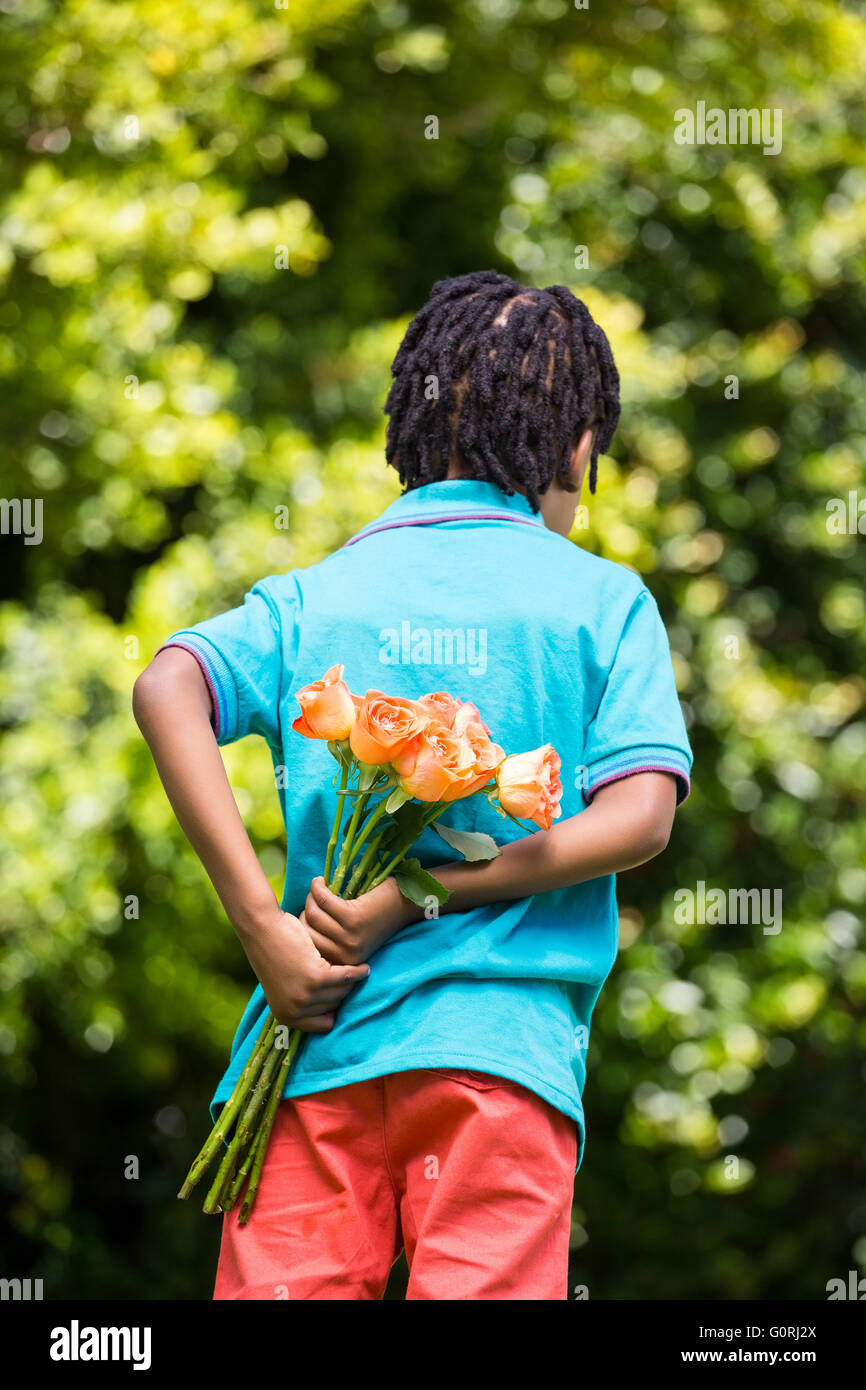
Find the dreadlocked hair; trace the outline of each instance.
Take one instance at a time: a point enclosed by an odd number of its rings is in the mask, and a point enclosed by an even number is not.
[[[590,491],[595,493],[598,455],[608,449],[620,416],[619,377],[607,338],[584,304],[562,284],[533,290],[495,271],[480,271],[434,283],[428,301],[410,322],[392,365],[393,382],[383,410],[387,416],[386,459],[396,470],[406,491],[446,478],[452,460],[459,462],[471,477],[494,483],[507,494],[522,491],[537,512],[540,498],[555,479],[569,488],[571,452],[586,428],[596,427],[589,472]]]

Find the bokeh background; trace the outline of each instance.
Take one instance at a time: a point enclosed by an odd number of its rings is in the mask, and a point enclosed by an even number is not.
[[[252,982],[248,966],[205,876],[177,828],[129,709],[132,683],[168,632],[234,605],[260,575],[315,562],[379,512],[399,491],[384,465],[382,408],[400,335],[438,277],[497,268],[531,284],[568,283],[609,331],[623,378],[623,420],[578,543],[642,573],[666,619],[695,755],[694,785],[666,854],[619,880],[623,950],[596,1012],[586,1093],[589,1144],[576,1187],[572,1279],[594,1298],[820,1299],[828,1280],[866,1271],[864,1128],[866,765],[863,490],[866,185],[862,6],[799,0],[622,0],[581,10],[563,0],[276,0],[69,0],[0,0],[0,125],[4,157],[0,222],[0,425],[3,498],[44,499],[42,543],[4,533],[0,676],[2,1184],[2,1275],[42,1277],[45,1297],[205,1299],[211,1295],[219,1226],[174,1194],[209,1125],[207,1105]],[[233,786],[266,870],[279,891],[286,852],[267,748],[251,739],[225,750]],[[677,923],[674,892],[707,885],[784,891],[783,929]],[[677,144],[674,112],[697,105],[782,110],[784,147]],[[854,525],[832,526],[833,499],[852,500]]]

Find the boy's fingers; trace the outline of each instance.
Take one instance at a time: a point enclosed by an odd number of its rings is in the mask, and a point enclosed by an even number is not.
[[[331,983],[335,984],[339,981],[348,984],[355,984],[367,978],[371,972],[368,964],[363,963],[356,965],[332,965],[328,967],[331,977]]]
[[[340,1003],[344,997],[348,994],[353,986],[344,985],[338,989],[332,988],[328,991],[324,991],[314,999],[298,1008],[296,1017],[300,1019],[306,1019],[316,1016],[320,1016],[332,1012],[335,1005]]]
[[[346,963],[345,958],[339,945],[329,938],[324,936],[307,926],[311,941],[318,952],[328,964],[337,966]]]
[[[340,958],[338,949],[333,941],[323,936],[304,922],[312,943],[319,954],[329,964],[339,964]]]
[[[299,920],[303,921],[308,928],[333,939],[340,930],[339,923],[326,912],[312,897],[308,897],[306,904]]]
[[[345,901],[335,894],[326,886],[324,878],[320,876],[312,880],[310,894],[317,905],[330,916],[338,921],[342,920],[343,911],[347,905]]]
[[[299,1017],[292,1021],[292,1026],[303,1032],[321,1034],[329,1032],[335,1023],[335,1013],[330,1013],[309,1018]]]
[[[326,885],[323,876],[318,876],[312,880],[310,887],[310,892],[316,901],[323,907],[327,907],[329,901],[336,897]]]

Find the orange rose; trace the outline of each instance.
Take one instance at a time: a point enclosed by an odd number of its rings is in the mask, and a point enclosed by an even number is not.
[[[347,738],[356,718],[355,700],[342,678],[344,666],[338,665],[329,669],[323,678],[301,689],[296,696],[302,711],[292,725],[292,729],[310,738],[338,741]]]
[[[443,799],[447,801],[470,795],[479,790],[489,782],[496,769],[504,760],[506,755],[503,749],[491,741],[484,726],[479,722],[472,720],[467,722],[459,738],[463,763],[467,770],[465,778],[459,789],[455,786],[452,795],[446,795]],[[474,709],[474,706],[462,706],[460,713],[465,708]]]
[[[392,762],[431,721],[430,713],[418,702],[384,695],[381,691],[371,690],[358,702],[357,715],[349,736],[352,752],[362,763],[378,765]]]
[[[402,788],[406,795],[430,803],[453,799],[462,794],[461,788],[471,769],[471,764],[467,765],[463,743],[453,732],[438,722],[431,721],[413,741],[393,761],[393,766],[399,777]],[[447,795],[454,788],[454,796]]]
[[[561,766],[560,758],[551,745],[547,744],[536,750],[507,757],[498,768],[496,775],[500,805],[514,817],[531,820],[542,829],[550,829],[553,821],[561,815],[560,802],[563,790],[559,774]]]
[[[418,703],[425,708],[432,718],[448,729],[453,727],[455,718],[461,702],[446,692],[441,691],[422,696]]]
[[[489,739],[491,732],[482,719],[480,713],[475,705],[469,702],[460,702],[460,706],[455,716],[453,727],[458,734],[462,733],[471,722],[479,725]]]
[[[480,724],[473,720],[460,735],[433,720],[423,731],[393,762],[404,792],[426,802],[451,802],[474,793],[489,782],[496,768],[505,756],[504,751],[489,740]]]
[[[484,723],[476,706],[469,702],[464,702],[442,691],[426,695],[418,701],[430,714],[433,719],[460,734],[469,722],[478,722],[489,737],[490,731]]]

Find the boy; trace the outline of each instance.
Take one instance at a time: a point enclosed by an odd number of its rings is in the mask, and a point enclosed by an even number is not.
[[[215,1119],[249,1053],[267,1009],[305,1034],[283,1093],[251,1221],[239,1228],[236,1210],[224,1216],[215,1299],[382,1299],[390,1268],[405,1247],[409,1269],[408,1300],[565,1300],[573,1181],[584,1152],[583,1092],[590,1016],[618,949],[614,874],[653,858],[668,841],[676,805],[688,794],[691,753],[675,690],[668,643],[654,600],[636,574],[568,542],[587,467],[594,492],[597,456],[609,446],[619,415],[619,381],[606,336],[567,288],[530,289],[491,271],[440,281],[408,329],[393,364],[386,455],[406,490],[383,514],[322,563],[258,582],[240,607],[171,636],[135,685],[134,710],[179,821],[207,871],[260,982],[238,1027],[228,1068],[210,1105]],[[415,852],[452,893],[439,916],[429,920],[388,880],[357,902],[336,899],[320,878],[333,813],[332,760],[321,742],[291,732],[296,692],[339,662],[354,693],[378,688],[411,699],[441,689],[477,705],[496,742],[512,753],[552,744],[563,764],[562,818],[552,829],[528,834],[477,798],[449,807],[448,824],[491,833],[505,849],[491,862],[465,863],[428,829]],[[217,747],[258,732],[287,773],[281,793],[289,863],[279,906],[246,836]]]

